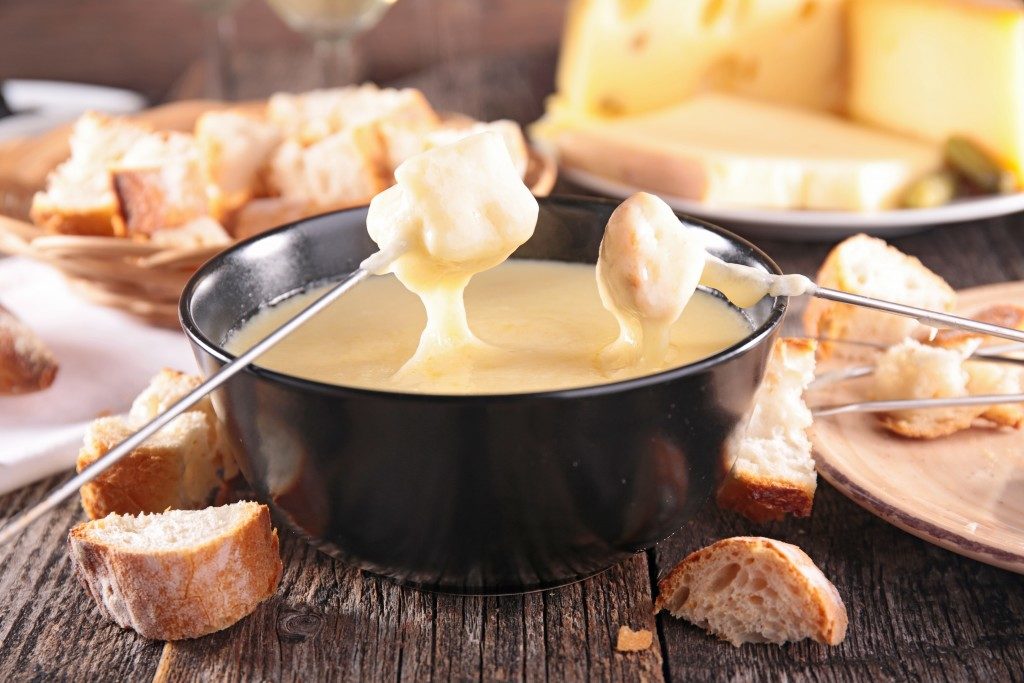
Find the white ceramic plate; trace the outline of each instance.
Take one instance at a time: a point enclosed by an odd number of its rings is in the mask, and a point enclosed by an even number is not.
[[[833,241],[861,232],[882,237],[896,237],[926,230],[940,224],[978,220],[1024,211],[1024,193],[957,200],[947,205],[931,209],[910,209],[863,213],[852,212],[740,208],[710,205],[697,201],[659,194],[675,210],[697,217],[750,236],[801,241]],[[563,166],[560,171],[564,177],[583,187],[615,198],[624,198],[643,189],[603,178],[588,172]]]
[[[818,472],[855,503],[905,531],[952,551],[983,562],[1024,574],[1024,430],[977,427],[939,439],[919,440],[898,437],[880,428],[873,414],[852,414],[816,419],[811,432]],[[1024,282],[1013,282],[965,290],[958,295],[960,312],[968,314],[989,304],[1024,301]],[[866,379],[837,383],[809,393],[809,404],[818,405],[866,399]]]
[[[7,80],[2,85],[3,98],[17,114],[0,119],[0,140],[37,134],[74,119],[88,109],[114,114],[124,114],[140,110],[147,105],[145,98],[138,94],[130,91],[101,86],[53,81],[25,80]]]

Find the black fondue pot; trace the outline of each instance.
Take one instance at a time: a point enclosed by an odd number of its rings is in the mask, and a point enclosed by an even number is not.
[[[250,366],[214,394],[214,403],[236,450],[243,475],[280,521],[328,554],[365,569],[422,588],[451,592],[504,593],[550,587],[593,575],[671,535],[710,499],[722,470],[721,445],[751,402],[787,304],[785,298],[766,298],[746,312],[755,330],[739,343],[697,363],[645,377],[585,388],[509,395],[454,396],[407,394],[339,387]],[[233,357],[222,348],[225,337],[264,305],[353,270],[376,248],[365,232],[365,207],[310,218],[249,239],[212,258],[187,284],[180,303],[181,320],[203,372],[212,373]],[[536,234],[514,257],[595,263],[602,232],[616,202],[568,197],[542,198]],[[681,216],[683,221],[714,233],[711,251],[726,260],[781,272],[765,254],[741,238],[709,224]]]

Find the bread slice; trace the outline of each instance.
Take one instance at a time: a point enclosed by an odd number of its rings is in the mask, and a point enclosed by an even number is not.
[[[69,139],[70,157],[48,175],[46,189],[34,195],[30,214],[35,223],[50,232],[99,236],[117,236],[121,227],[114,219],[117,209],[117,201],[113,188],[109,166],[119,161],[129,148],[150,132],[147,128],[123,119],[114,118],[88,111],[75,122]]]
[[[284,131],[288,138],[303,145],[310,145],[349,128],[368,125],[372,127],[383,122],[401,123],[412,126],[437,125],[439,117],[419,90],[411,89],[382,89],[371,83],[361,85],[312,91],[301,94],[278,93],[269,98],[266,111],[268,118]]]
[[[232,242],[232,238],[221,224],[210,216],[202,216],[194,219],[178,227],[160,229],[151,233],[149,238],[152,243],[162,247],[186,250],[226,246]]]
[[[192,135],[175,132],[160,132],[148,135],[138,140],[112,169],[114,189],[118,199],[119,216],[127,236],[146,239],[156,231],[179,226],[210,213],[205,183],[200,164],[198,147]]]
[[[224,436],[210,400],[205,398],[193,409],[178,417],[114,466],[83,487],[80,492],[84,510],[93,520],[111,513],[125,514],[154,513],[169,509],[192,509],[204,507],[210,503],[226,481],[237,475],[238,467],[228,441]],[[201,378],[165,368],[136,399],[127,415],[100,418],[89,425],[76,464],[80,472],[201,383]]]
[[[195,511],[175,510],[153,515],[114,515],[74,526],[69,533],[69,548],[76,572],[103,615],[151,640],[176,640],[200,637],[232,626],[277,591],[282,571],[277,531],[272,528],[268,508],[253,502],[243,502]]]
[[[845,240],[832,249],[817,274],[817,283],[821,286],[939,311],[951,311],[955,303],[955,292],[943,279],[928,269],[916,258],[906,255],[879,239],[860,234]],[[804,328],[810,337],[871,342],[887,345],[896,344],[915,333],[922,326],[912,319],[814,298],[809,301],[804,317]],[[822,343],[819,354],[836,353],[847,357],[864,356],[864,348],[852,345]]]
[[[49,387],[54,381],[58,368],[57,360],[36,333],[0,304],[0,394],[17,394],[38,391]]]
[[[967,359],[988,337],[967,333],[937,335],[923,343],[911,339],[890,348],[877,360],[873,380],[872,397],[878,400],[926,398],[946,398],[959,396],[1021,393],[1024,388],[1024,374],[1019,367],[995,362]],[[975,419],[981,418],[999,426],[1018,428],[1024,425],[1024,408],[1015,402],[990,406],[918,409],[879,414],[878,419],[884,427],[902,436],[925,439],[942,437],[973,426]]]
[[[282,140],[282,133],[275,125],[260,118],[236,111],[227,110],[204,113],[196,122],[195,137],[199,152],[200,164],[207,187],[212,215],[222,220],[255,196],[260,191],[260,171],[264,167],[273,151]]]
[[[793,545],[762,537],[735,537],[722,540],[687,556],[660,581],[655,611],[667,610],[675,617],[685,619],[737,646],[750,642],[782,643],[810,638],[828,645],[836,645],[845,638],[848,621],[846,609],[837,590],[802,550]]]
[[[177,509],[197,508],[208,505],[220,484],[211,455],[214,438],[202,413],[190,412],[178,417],[119,462],[80,489],[83,508],[91,519],[101,518],[111,513],[130,514],[160,512],[170,508]],[[88,426],[75,468],[80,472],[134,433],[137,429],[120,416],[113,416],[96,419]]]
[[[806,433],[812,422],[812,415],[803,399],[803,393],[814,377],[816,343],[812,340],[780,337],[773,346],[762,383],[755,394],[751,409],[727,441],[723,451],[726,473],[717,495],[718,504],[723,508],[732,509],[757,522],[781,519],[788,513],[797,516],[808,516],[811,512],[816,486],[816,474],[810,441]]]
[[[164,368],[150,380],[149,384],[135,399],[127,416],[128,423],[137,429],[164,412],[174,404],[201,384],[203,378],[169,368]],[[225,480],[229,480],[238,474],[238,467],[233,453],[223,432],[211,400],[208,396],[195,405],[189,412],[198,411],[205,416],[210,431],[214,434],[215,458],[220,475]]]
[[[390,172],[386,168],[383,149],[377,132],[370,127],[358,126],[330,135],[307,147],[293,141],[286,141],[277,149],[270,162],[268,184],[273,193],[290,200],[304,202],[317,210],[325,211],[366,204],[371,198],[391,184]]]
[[[969,395],[969,376],[964,367],[965,358],[977,346],[976,342],[969,347],[945,348],[925,345],[912,339],[908,339],[887,349],[876,361],[871,394],[874,400],[948,398]],[[902,436],[921,439],[938,438],[970,427],[975,419],[986,409],[982,407],[962,407],[958,408],[936,408],[878,413],[877,418],[884,427]]]

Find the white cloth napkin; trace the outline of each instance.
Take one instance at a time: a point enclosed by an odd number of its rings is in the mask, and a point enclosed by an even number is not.
[[[22,258],[0,259],[0,302],[35,330],[56,356],[60,366],[54,385],[41,392],[12,396],[0,396],[0,494],[73,466],[88,422],[105,412],[126,412],[133,398],[146,386],[150,378],[165,366],[194,373],[196,364],[183,332],[150,326],[116,310],[94,305],[72,292],[59,273],[48,266]]]

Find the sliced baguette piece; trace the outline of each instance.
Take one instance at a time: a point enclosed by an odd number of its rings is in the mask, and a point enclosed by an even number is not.
[[[376,131],[361,125],[330,135],[307,147],[293,141],[286,141],[277,150],[270,161],[268,183],[273,193],[290,200],[304,202],[318,210],[324,211],[366,204],[374,196],[391,184],[390,172],[386,168],[383,146]]]
[[[765,642],[780,644],[810,638],[827,645],[836,645],[845,638],[848,621],[846,609],[837,590],[801,549],[793,545],[763,537],[732,537],[720,541],[688,555],[660,581],[654,612],[668,610],[672,616],[685,619],[735,645]]]
[[[211,402],[208,397],[169,424],[114,466],[83,487],[80,492],[83,508],[92,520],[111,513],[124,514],[153,513],[169,509],[198,509],[209,504],[227,481],[237,475],[238,469],[230,444],[223,434]],[[77,461],[77,470],[81,471],[200,384],[201,378],[170,369],[164,369],[152,379],[149,385],[135,400],[128,415],[100,418],[89,425]]]
[[[157,132],[139,139],[112,169],[114,189],[118,199],[119,217],[126,236],[145,239],[158,230],[177,227],[209,213],[209,205],[195,138],[190,134],[175,132]]]
[[[947,398],[967,396],[970,377],[964,367],[965,358],[977,348],[978,339],[957,348],[946,348],[924,345],[911,338],[889,348],[877,358],[870,396],[875,400]],[[956,408],[936,408],[878,413],[877,418],[882,426],[895,433],[909,438],[924,439],[937,438],[970,428],[975,418],[985,411],[986,407],[960,407]]]
[[[201,377],[169,368],[164,368],[152,378],[147,386],[134,400],[127,417],[128,423],[137,429],[167,410],[175,403],[202,383]],[[221,424],[216,414],[211,399],[207,397],[195,405],[189,412],[197,411],[202,413],[212,434],[216,450],[215,459],[221,477],[225,480],[229,480],[238,474],[238,468],[233,454],[222,431]]]
[[[0,395],[26,393],[42,390],[52,385],[58,370],[57,360],[49,349],[35,332],[0,304]]]
[[[115,465],[81,488],[80,493],[83,508],[90,519],[98,519],[112,513],[131,514],[160,512],[169,508],[182,509],[203,507],[209,503],[220,482],[210,455],[213,450],[213,438],[204,415],[199,412],[188,412],[178,417]],[[75,468],[80,472],[137,430],[121,416],[111,416],[95,420],[88,426]]]
[[[928,269],[916,258],[906,255],[879,239],[860,234],[845,240],[831,250],[818,272],[817,283],[821,286],[939,311],[952,311],[956,298],[954,290],[940,277]],[[804,328],[809,337],[872,342],[887,345],[897,344],[923,327],[912,319],[812,297],[804,314]],[[845,357],[864,356],[864,346],[821,343],[819,354],[824,356],[833,353]]]
[[[264,167],[273,151],[282,140],[282,133],[275,125],[258,117],[237,111],[228,110],[204,113],[196,122],[195,137],[199,152],[200,164],[207,187],[212,215],[221,220],[250,200],[260,191],[260,171]]]
[[[69,548],[76,572],[103,615],[124,627],[152,640],[176,640],[200,637],[232,626],[276,592],[282,571],[277,531],[272,528],[268,508],[253,502],[240,503],[194,511],[171,510],[163,513],[137,516],[115,514],[73,527],[69,533]]]
[[[30,213],[33,221],[45,230],[58,233],[100,236],[119,236],[121,226],[114,218],[117,211],[117,199],[114,193],[109,166],[119,161],[129,148],[150,132],[148,128],[128,121],[88,111],[75,122],[69,140],[70,156],[49,174],[45,190],[34,195]]]
[[[1024,372],[1021,368],[1006,364],[976,361],[968,361],[963,365],[969,376],[968,391],[971,395],[1021,393],[1024,389]],[[994,304],[970,314],[972,319],[1024,331],[1024,307],[1014,304]],[[924,343],[934,346],[963,349],[973,343],[987,344],[1004,343],[1003,339],[960,330],[942,329],[924,339]],[[999,426],[1018,428],[1024,426],[1024,404],[1010,403],[987,407],[980,417]]]
[[[774,343],[762,383],[755,394],[751,409],[727,441],[724,450],[725,477],[717,493],[717,501],[721,507],[734,510],[756,522],[781,519],[787,514],[804,517],[811,513],[816,486],[816,474],[810,441],[806,433],[812,422],[812,414],[803,399],[803,393],[814,377],[816,341],[797,338],[780,338]]]
[[[269,98],[266,110],[268,118],[284,131],[288,138],[303,145],[309,145],[348,128],[359,126],[372,126],[384,122],[402,123],[415,126],[438,124],[438,116],[421,92],[410,88],[402,89],[380,88],[370,82],[362,85],[312,91],[301,94],[277,93]]]

